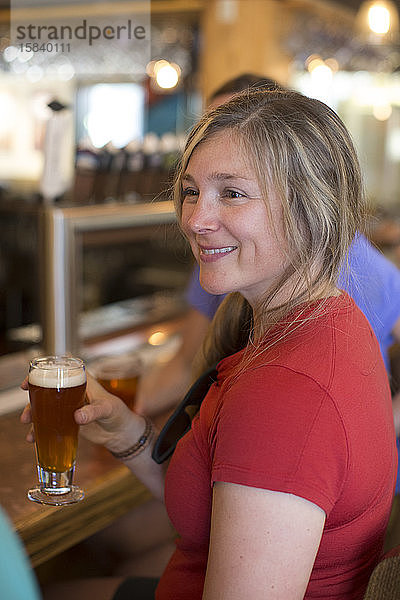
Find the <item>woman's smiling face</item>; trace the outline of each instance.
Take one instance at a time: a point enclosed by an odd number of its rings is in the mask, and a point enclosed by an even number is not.
[[[239,291],[253,306],[283,273],[286,263],[286,242],[283,229],[281,205],[272,190],[266,201],[263,197],[259,183],[249,158],[244,155],[243,146],[232,131],[226,130],[215,135],[195,148],[182,178],[182,227],[191,244],[192,250],[200,266],[200,283],[205,290],[213,294],[220,294]]]

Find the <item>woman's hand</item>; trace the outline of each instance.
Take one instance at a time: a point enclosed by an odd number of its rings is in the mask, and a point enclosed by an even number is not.
[[[106,446],[109,450],[118,451],[125,450],[132,438],[132,427],[134,427],[136,420],[140,431],[143,429],[143,419],[131,411],[122,400],[106,391],[89,373],[87,379],[87,403],[81,408],[75,411],[75,422],[81,426],[80,431],[85,438],[95,443]]]
[[[24,409],[20,417],[21,423],[26,424],[32,424],[32,418],[30,404],[27,404]],[[34,435],[33,424],[26,436],[26,440],[32,444],[35,440]],[[25,391],[29,390],[28,389],[28,376],[26,376],[20,387]]]
[[[74,412],[75,422],[80,425],[80,433],[89,440],[116,452],[123,450],[130,445],[132,438],[132,431],[138,430],[138,438],[143,429],[143,418],[129,410],[123,401],[106,391],[91,375],[87,373],[87,388],[86,392],[87,404]],[[30,405],[28,403],[21,414],[20,421],[25,424],[33,423]],[[33,425],[25,438],[29,442],[35,442]],[[23,390],[28,390],[28,378],[20,385]]]
[[[80,427],[80,432],[84,437],[93,442],[104,446],[109,450],[117,453],[127,451],[143,434],[146,424],[143,417],[130,410],[122,400],[106,391],[92,376],[88,373],[86,394],[87,404],[75,411],[74,416],[76,422]],[[126,464],[132,471],[149,489],[156,498],[163,500],[164,494],[164,481],[165,473],[164,466],[156,464],[151,457],[153,443],[152,439],[150,444],[137,456],[132,460],[128,460]],[[27,404],[20,418],[21,422],[27,424],[32,422],[31,408]],[[34,442],[33,427],[27,436],[27,441]],[[28,389],[27,378],[21,385],[22,389]]]

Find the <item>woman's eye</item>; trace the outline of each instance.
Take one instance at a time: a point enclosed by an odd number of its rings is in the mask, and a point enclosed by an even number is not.
[[[229,189],[226,190],[224,190],[224,192],[220,195],[224,198],[233,199],[238,199],[246,197],[241,193],[237,191]]]
[[[183,200],[191,200],[196,199],[198,195],[198,191],[192,188],[185,188],[183,189],[182,190],[182,196]]]

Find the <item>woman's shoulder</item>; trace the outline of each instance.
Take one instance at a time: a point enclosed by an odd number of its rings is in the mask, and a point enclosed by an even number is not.
[[[293,320],[293,330],[277,338],[271,346],[271,336],[267,336],[259,348],[249,347],[223,360],[217,367],[222,379],[229,378],[251,385],[256,371],[266,379],[275,377],[277,367],[284,370],[287,377],[292,379],[301,376],[306,376],[328,390],[334,373],[339,370],[348,371],[350,365],[361,362],[363,371],[370,370],[370,362],[374,364],[380,357],[378,345],[367,320],[347,293],[343,293],[307,310],[302,309],[302,319],[297,323]]]

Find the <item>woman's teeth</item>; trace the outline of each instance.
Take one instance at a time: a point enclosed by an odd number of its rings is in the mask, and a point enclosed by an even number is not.
[[[201,249],[201,253],[204,254],[208,255],[224,253],[230,252],[236,249],[238,247],[234,246],[231,246],[223,248],[207,249]]]

